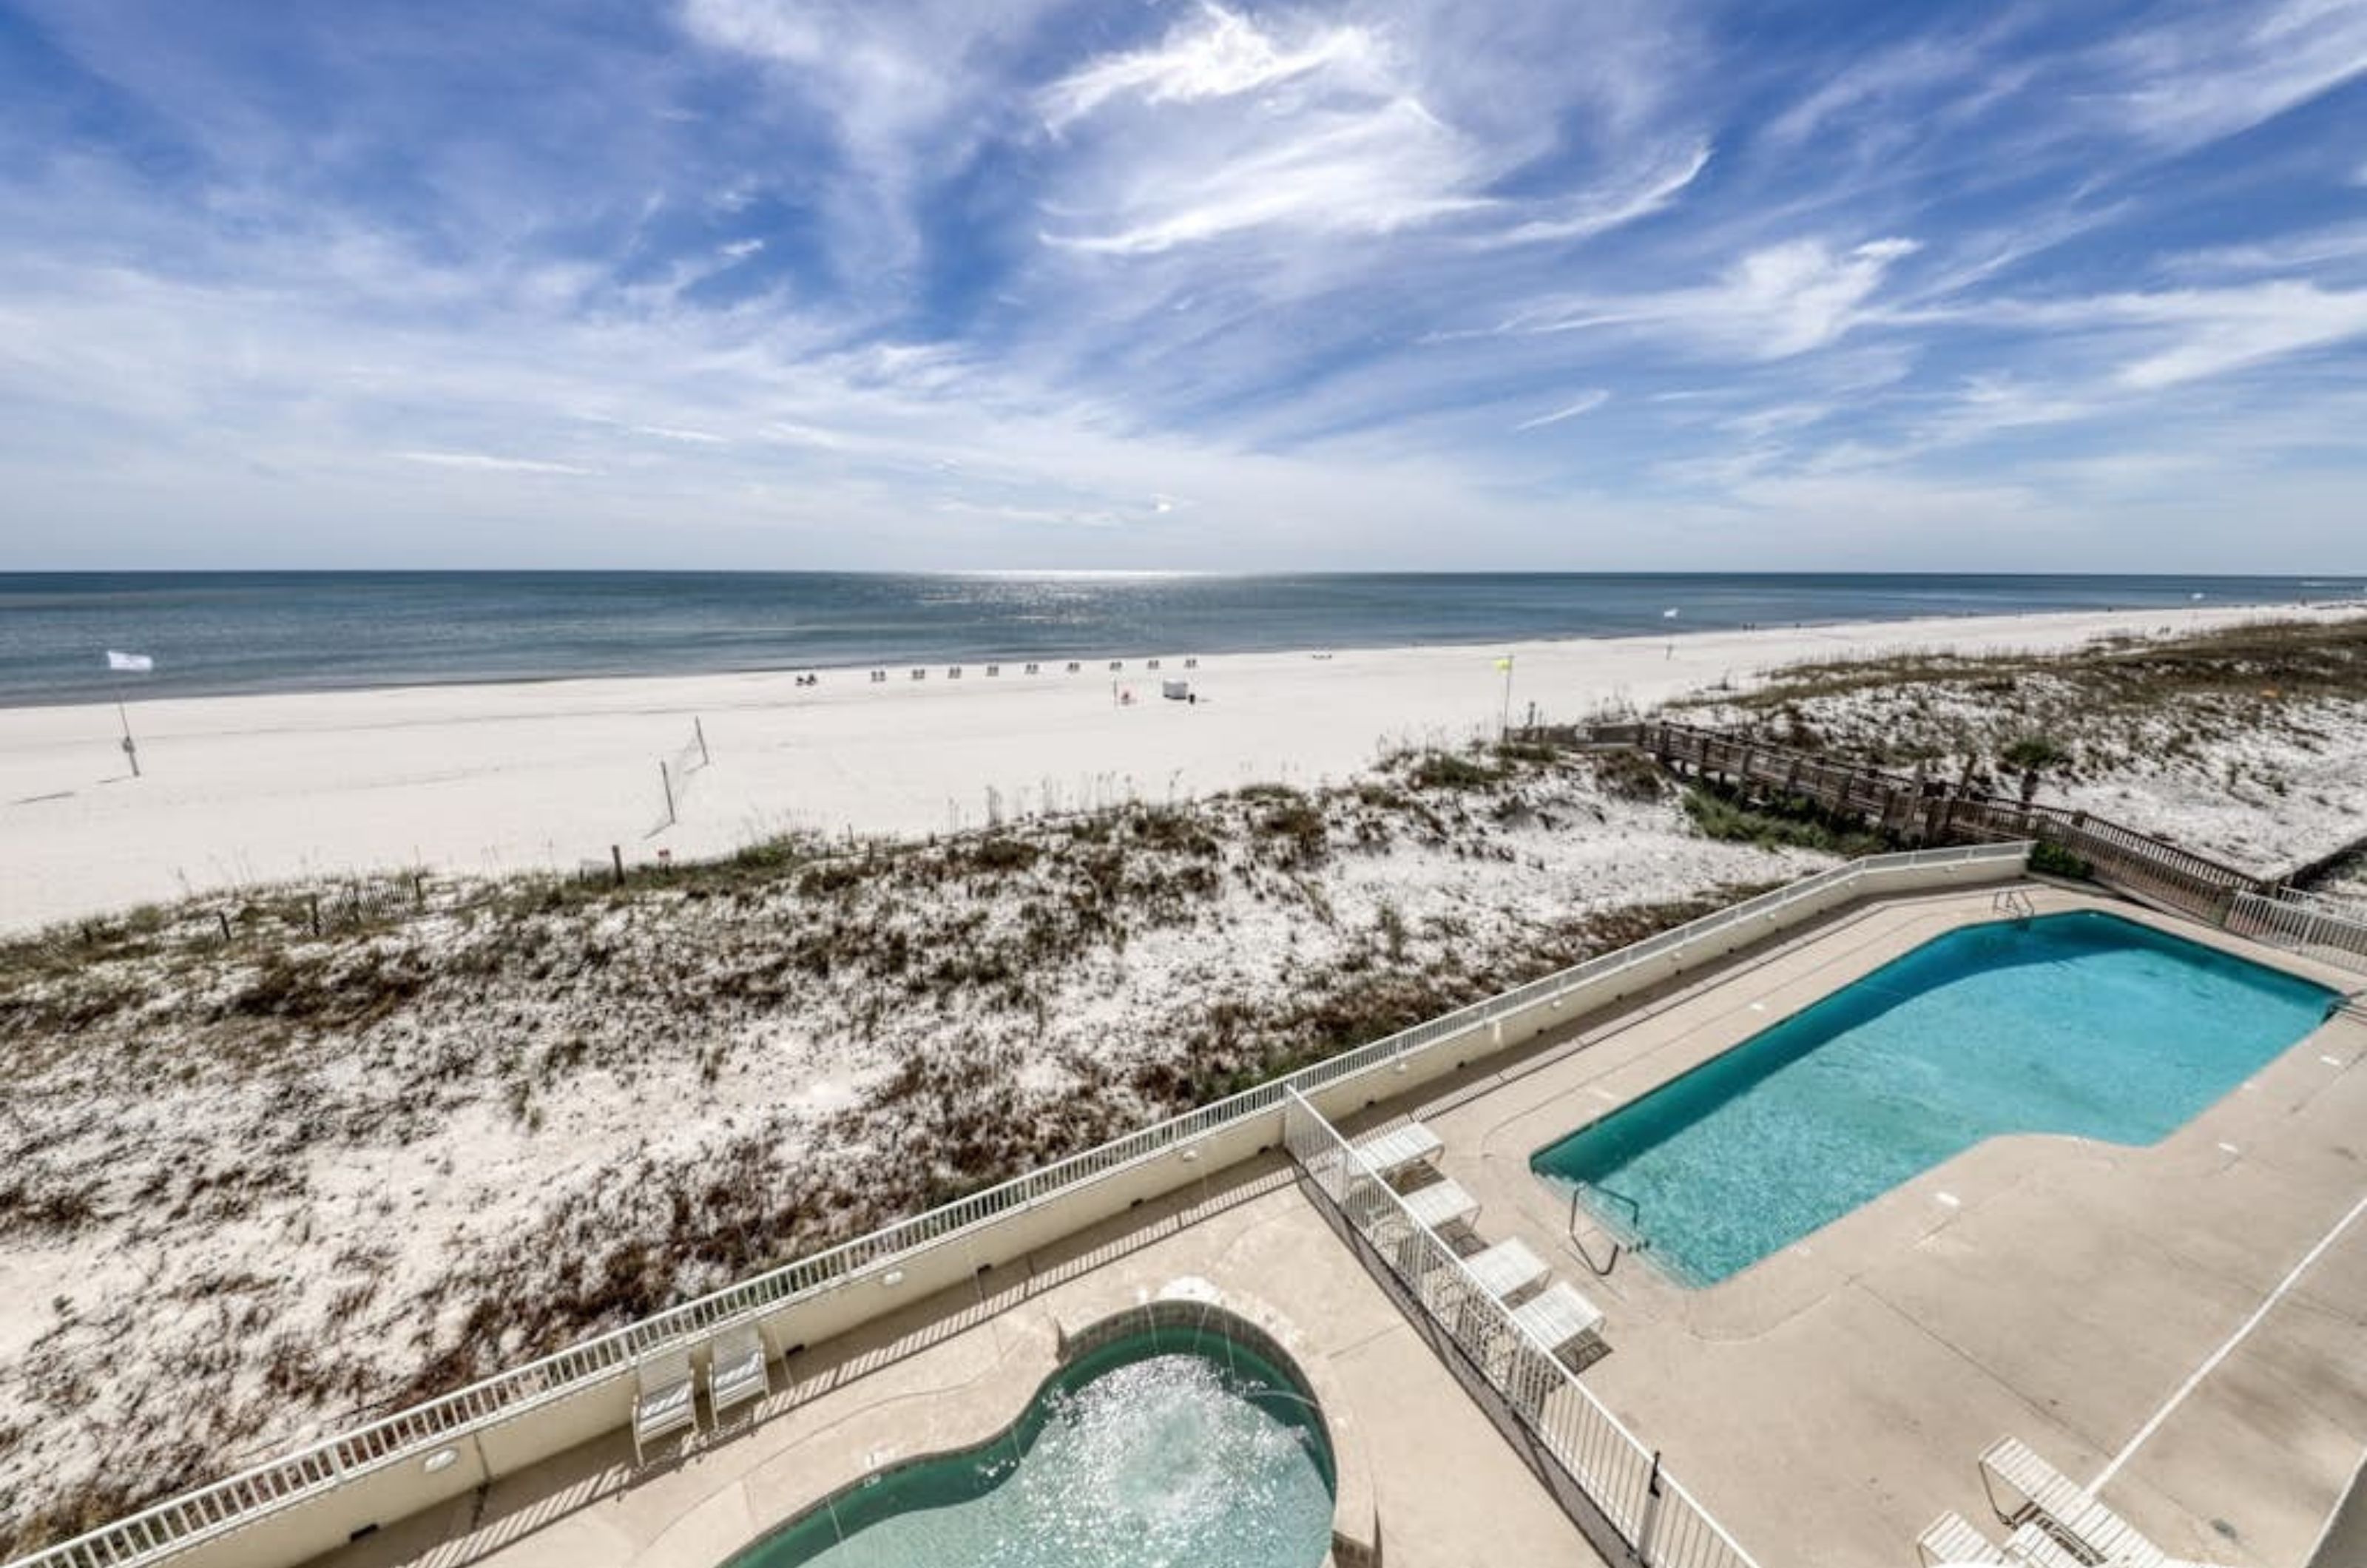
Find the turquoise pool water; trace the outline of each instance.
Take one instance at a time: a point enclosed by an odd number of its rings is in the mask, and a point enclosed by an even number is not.
[[[1012,1427],[979,1448],[897,1468],[850,1488],[730,1560],[725,1568],[1315,1568],[1330,1547],[1336,1479],[1327,1432],[1312,1401],[1295,1381],[1238,1342],[1211,1330],[1168,1326],[1127,1336],[1080,1357],[1047,1382]]]
[[[2073,1134],[2137,1145],[2159,1141],[2319,1024],[2334,991],[2116,916],[2081,911],[1965,928],[1935,939],[1532,1157],[1537,1173],[1601,1189],[1580,1193],[1590,1211],[1691,1285],[1715,1284],[1989,1136],[2025,1132]]]

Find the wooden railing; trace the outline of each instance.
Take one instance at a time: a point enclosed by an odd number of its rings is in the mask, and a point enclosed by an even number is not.
[[[1643,726],[1638,743],[1671,769],[1810,802],[1828,812],[1863,819],[1881,830],[1921,843],[2032,840],[2055,845],[2088,863],[2098,880],[2129,894],[2224,925],[2233,898],[2262,889],[2263,881],[2238,868],[2092,813],[2010,800],[1970,788],[1966,781],[1909,775],[1817,756],[1775,743],[1676,723],[1657,722]]]

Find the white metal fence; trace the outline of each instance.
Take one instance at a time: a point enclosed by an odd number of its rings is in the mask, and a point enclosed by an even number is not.
[[[1618,1535],[1632,1562],[1658,1568],[1756,1568],[1752,1559],[1659,1462],[1657,1455],[1634,1436],[1553,1353],[1522,1326],[1500,1300],[1473,1277],[1462,1258],[1407,1207],[1403,1200],[1318,1111],[1293,1090],[1285,1114],[1285,1145],[1303,1172],[1391,1269],[1430,1320],[1454,1341],[1472,1367],[1537,1438]]]
[[[605,1335],[306,1447],[13,1562],[7,1568],[138,1568],[398,1462],[427,1454],[501,1421],[630,1377],[635,1361],[660,1349],[688,1348],[718,1333],[861,1277],[877,1277],[920,1254],[975,1235],[979,1230],[1256,1117],[1276,1117],[1297,1093],[1315,1093],[1601,979],[1682,955],[1688,947],[1748,941],[1757,929],[1775,930],[1796,905],[1880,882],[1886,873],[1958,865],[1994,868],[2027,859],[2028,844],[1975,845],[1871,856],[1835,867],[1391,1035]]]
[[[2327,900],[2281,892],[2273,894],[2238,894],[2232,902],[2225,926],[2232,932],[2289,948],[2309,950],[2313,956],[2367,974],[2367,920]]]

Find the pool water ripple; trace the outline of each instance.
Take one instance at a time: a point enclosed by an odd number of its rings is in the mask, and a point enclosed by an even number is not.
[[[1311,1401],[1246,1348],[1214,1336],[1164,1332],[1121,1340],[1053,1379],[1015,1427],[971,1450],[908,1466],[854,1489],[733,1559],[729,1568],[1315,1568],[1330,1546],[1334,1488],[1328,1441]]]
[[[1536,1153],[1532,1167],[1551,1180],[1588,1182],[1637,1206],[1589,1202],[1600,1221],[1637,1243],[1686,1284],[1713,1285],[1990,1136],[2034,1131],[2145,1145],[2164,1138],[2319,1024],[2335,992],[2305,980],[2113,915],[2080,911],[1968,927],[1931,941],[1636,1101]]]

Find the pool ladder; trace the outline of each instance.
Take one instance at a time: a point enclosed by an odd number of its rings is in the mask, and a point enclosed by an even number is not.
[[[2023,921],[2035,918],[2037,912],[2027,892],[2018,887],[2008,887],[1999,891],[1992,899],[1992,910]]]
[[[1623,1244],[1615,1234],[1611,1234],[1611,1249],[1607,1258],[1598,1265],[1578,1231],[1581,1194],[1590,1191],[1614,1202],[1625,1205],[1630,1213],[1633,1232],[1639,1239],[1625,1251],[1642,1250],[1640,1205],[1630,1196],[1583,1179],[1574,1179],[1571,1186],[1570,1207],[1568,1224],[1569,1238],[1574,1251],[1598,1278],[1608,1278],[1623,1252]]]

